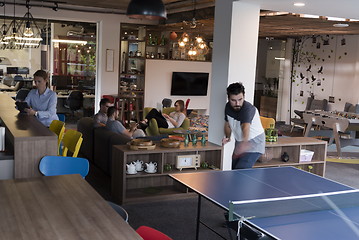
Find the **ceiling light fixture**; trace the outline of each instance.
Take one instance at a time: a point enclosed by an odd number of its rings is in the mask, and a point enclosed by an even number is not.
[[[3,41],[5,40],[3,40],[6,35],[7,31],[7,27],[5,19],[6,19],[5,16],[5,1],[4,4],[2,7],[4,8],[3,15],[3,22],[4,20],[2,27],[1,25],[0,34],[0,47],[1,49],[4,48],[6,43]]]
[[[192,37],[192,38],[185,32],[184,32],[178,42],[179,47],[183,49],[187,53],[189,58],[191,59],[195,59],[198,55],[205,56],[208,52],[208,47],[202,36],[198,35],[196,37]],[[199,25],[200,27],[205,25],[196,20],[195,16],[196,14],[196,0],[193,0],[193,17],[191,21],[183,21],[184,25],[189,25],[190,29],[196,29]]]
[[[87,41],[82,40],[78,40],[62,39],[52,39],[52,42],[62,43],[66,43],[81,44],[86,45],[87,43]]]
[[[305,6],[305,3],[299,2],[295,2],[297,3],[292,4],[297,7],[301,7]]]
[[[43,39],[41,37],[41,31],[32,15],[29,10],[31,8],[30,4],[30,0],[26,0],[26,4],[27,12],[25,14],[18,27],[19,36],[14,38],[17,40],[16,45],[24,45],[21,47],[34,48],[39,47],[40,44]]]
[[[349,27],[349,24],[345,23],[336,23],[332,25],[335,27],[341,28],[348,27]]]
[[[18,37],[19,37],[17,33],[17,27],[18,23],[15,16],[15,0],[13,2],[13,19],[10,24],[8,28],[6,33],[3,38],[2,41],[3,47],[4,45],[6,49],[14,49],[21,48],[15,44],[17,36]]]
[[[131,0],[131,1],[128,6],[127,10],[126,15],[131,18],[142,19],[158,20],[167,18],[167,13],[164,5],[162,1],[163,0]]]

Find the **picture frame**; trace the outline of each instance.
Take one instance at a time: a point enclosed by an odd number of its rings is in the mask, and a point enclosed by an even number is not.
[[[113,72],[114,70],[114,50],[112,49],[106,49],[106,71],[109,72]]]

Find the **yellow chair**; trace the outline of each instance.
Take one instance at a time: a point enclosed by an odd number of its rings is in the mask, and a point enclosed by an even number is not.
[[[72,157],[77,157],[79,151],[83,140],[82,135],[83,134],[75,130],[70,129],[66,131],[62,140],[63,145],[63,149],[62,156],[67,156],[67,152],[69,151],[73,153]]]
[[[61,121],[57,120],[53,120],[50,125],[49,128],[51,131],[55,133],[58,137],[58,156],[60,153],[60,149],[61,141],[63,137],[65,130],[65,123]]]
[[[271,118],[265,117],[260,116],[260,118],[262,125],[264,129],[269,128],[271,128],[269,127],[273,124],[274,127],[275,125],[275,121],[276,123],[275,119]]]

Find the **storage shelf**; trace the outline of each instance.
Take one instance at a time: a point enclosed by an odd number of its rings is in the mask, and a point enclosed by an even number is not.
[[[266,153],[262,156],[263,160],[262,162],[257,162],[254,166],[255,168],[264,167],[294,166],[321,176],[324,176],[326,159],[326,151],[327,145],[326,141],[319,140],[314,138],[304,137],[283,137],[279,138],[277,142],[273,142],[267,143],[265,149]],[[310,150],[314,152],[314,154],[311,161],[300,161],[300,153],[302,149]],[[281,160],[281,156],[285,151],[289,156],[289,161],[285,162]]]
[[[214,166],[218,169],[222,169],[222,147],[208,142],[206,146],[184,147],[182,142],[180,148],[166,148],[162,147],[157,143],[156,149],[152,150],[130,150],[128,146],[121,145],[113,146],[112,171],[112,195],[115,201],[120,204],[124,202],[132,202],[135,194],[140,194],[141,190],[138,189],[155,188],[181,188],[167,175],[172,174],[211,171],[215,171],[217,170],[199,168],[182,169],[182,171],[173,168],[175,164],[178,155],[188,155],[199,154],[200,156],[201,162],[206,162],[210,165]],[[157,163],[157,173],[138,172],[137,174],[126,174],[126,165],[136,160],[140,160],[144,163],[155,162]],[[169,163],[172,167],[171,171],[164,171],[164,166]]]
[[[215,171],[217,170],[215,170],[207,168],[208,169],[201,168],[197,168],[197,170],[193,169],[182,169],[182,171],[175,169],[177,170],[165,171],[161,172],[159,171],[155,173],[147,173],[143,171],[139,172],[138,172],[135,174],[126,174],[126,178],[137,178],[153,176],[166,176],[169,174],[187,173],[198,172]]]

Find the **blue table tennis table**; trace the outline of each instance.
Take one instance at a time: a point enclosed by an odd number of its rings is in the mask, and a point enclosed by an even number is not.
[[[293,167],[279,167],[275,168],[261,168],[226,171],[214,171],[174,174],[169,175],[174,180],[184,185],[198,194],[198,206],[196,239],[199,239],[199,228],[201,223],[205,225],[201,219],[201,197],[205,198],[226,210],[232,212],[235,217],[242,217],[243,224],[256,229],[271,239],[296,240],[343,239],[347,240],[359,239],[359,193],[356,189]]]

